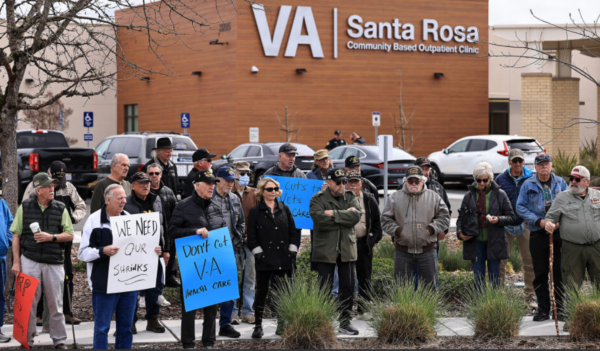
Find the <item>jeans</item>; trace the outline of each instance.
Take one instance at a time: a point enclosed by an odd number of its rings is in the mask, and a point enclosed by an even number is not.
[[[0,259],[0,288],[2,292],[4,291],[6,280],[7,274],[7,270],[6,259],[2,259],[1,261]],[[3,325],[4,320],[5,298],[3,292],[0,297],[0,329]]]
[[[243,284],[241,296],[243,297],[242,310],[242,314],[247,315],[254,315],[252,308],[255,298],[255,285],[256,275],[254,257],[247,245],[243,245],[243,250],[245,251],[236,254],[237,269],[243,272]],[[239,315],[238,300],[234,301],[233,315]]]
[[[94,328],[93,349],[108,349],[108,332],[110,328],[110,324],[113,313],[116,313],[116,334],[115,349],[131,349],[133,336],[131,330],[137,298],[137,291],[124,293],[108,294],[92,292],[92,300],[94,315]]]
[[[415,283],[415,292],[418,288],[419,282],[419,274],[417,266],[416,265],[413,271],[413,276]],[[439,240],[437,242],[436,251],[438,259],[438,264],[439,262],[439,249],[440,245]],[[436,290],[438,287],[438,280],[436,275],[435,286],[436,284]]]
[[[394,266],[394,276],[395,280],[399,281],[413,280],[412,274],[416,266],[419,270],[419,278],[424,284],[432,286],[435,290],[438,270],[438,260],[436,251],[432,249],[418,254],[413,254],[395,249]]]
[[[159,262],[156,282],[156,286],[157,287],[145,290],[139,292],[139,295],[145,297],[146,307],[146,312],[145,319],[149,320],[150,317],[154,316],[158,317],[160,313],[160,306],[158,303],[158,298],[162,293],[164,286],[162,279],[163,273],[162,266]],[[136,298],[134,318],[134,325],[138,320],[137,314],[138,308],[138,302]]]
[[[474,283],[477,291],[481,291],[485,285],[486,263],[487,261],[487,268],[488,278],[492,284],[493,288],[497,289],[500,285],[500,260],[492,260],[487,258],[487,249],[488,241],[477,241],[477,253],[476,260],[472,260],[474,276]]]
[[[337,259],[337,263],[329,263],[317,262],[317,270],[319,281],[321,287],[327,286],[331,291],[334,273],[336,266],[339,270],[339,298],[341,310],[340,319],[340,323],[343,325],[350,322],[351,318],[350,312],[351,313],[354,302],[355,278],[354,272],[355,266],[355,262],[341,262],[341,254]]]
[[[235,303],[233,299],[229,301],[223,302],[220,305],[220,314],[219,325],[221,328],[231,324],[232,320],[233,311]]]
[[[551,305],[549,286],[549,236],[544,229],[536,231],[532,231],[530,235],[530,243],[529,247],[532,258],[535,277],[533,283],[538,303],[538,312],[549,313]],[[557,302],[557,313],[560,314],[562,310],[563,292],[562,266],[561,257],[562,240],[559,231],[555,229],[553,237],[553,249],[554,253],[553,270],[556,304]]]

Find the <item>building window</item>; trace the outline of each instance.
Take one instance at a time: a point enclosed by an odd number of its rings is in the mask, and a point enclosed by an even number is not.
[[[508,99],[489,99],[489,134],[500,134],[509,135],[509,106],[510,104]]]
[[[125,132],[133,132],[138,131],[138,105],[136,104],[134,105],[125,105]]]

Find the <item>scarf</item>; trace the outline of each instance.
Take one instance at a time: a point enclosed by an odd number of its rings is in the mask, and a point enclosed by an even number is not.
[[[483,189],[485,190],[480,190],[477,188],[476,190],[479,195],[477,202],[477,208],[479,224],[479,228],[486,228],[487,226],[486,215],[486,196],[492,189],[491,185],[487,187]]]

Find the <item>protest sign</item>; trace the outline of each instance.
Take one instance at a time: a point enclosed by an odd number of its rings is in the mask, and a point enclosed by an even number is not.
[[[13,338],[19,342],[26,348],[29,349],[27,334],[31,310],[33,301],[39,282],[40,281],[21,272],[16,278],[15,287],[14,317]],[[43,301],[39,301],[39,303],[43,303]]]
[[[184,306],[186,312],[227,301],[239,298],[237,268],[235,258],[228,228],[224,227],[210,232],[208,238],[202,239],[200,235],[195,235],[175,240],[177,254],[182,281],[184,300]]]
[[[267,176],[279,182],[282,195],[279,200],[288,206],[294,218],[295,225],[297,229],[313,229],[313,222],[309,212],[309,207],[311,199],[317,192],[319,192],[324,181],[318,180],[272,176]]]
[[[159,260],[154,248],[159,245],[161,228],[159,212],[110,217],[113,239],[113,245],[120,248],[116,255],[110,257],[108,282],[107,283],[107,294],[144,290],[156,287]]]

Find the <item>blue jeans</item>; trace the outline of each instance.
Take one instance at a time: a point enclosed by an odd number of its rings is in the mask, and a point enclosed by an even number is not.
[[[150,289],[139,291],[139,295],[145,298],[146,307],[146,311],[145,318],[147,321],[152,316],[159,316],[160,312],[160,306],[158,303],[158,298],[162,293],[164,288],[164,284],[162,282],[163,271],[162,270],[162,266],[159,262],[156,283],[156,287]],[[137,314],[138,308],[137,299],[136,304],[133,324],[137,323],[138,319]]]
[[[131,349],[133,336],[131,331],[137,299],[138,292],[134,291],[125,293],[107,294],[93,292],[92,298],[94,317],[94,330],[93,349],[108,349],[108,332],[110,328],[110,324],[113,313],[116,313],[116,336],[115,349]]]
[[[220,305],[220,314],[219,325],[221,328],[228,325],[231,325],[234,306],[234,300],[229,300],[231,301],[222,302]]]
[[[254,315],[254,311],[252,309],[255,297],[255,285],[256,275],[254,257],[247,245],[243,245],[243,252],[236,253],[236,260],[238,269],[244,273],[243,280],[242,295],[243,299],[242,310],[242,314],[247,315]],[[237,301],[236,299],[234,302],[233,315],[238,315],[239,311]]]
[[[6,259],[2,259],[1,261],[0,259],[0,291],[4,291],[7,274],[7,270]],[[5,298],[3,292],[0,297],[0,329],[3,325],[4,317],[5,302]]]
[[[417,266],[415,266],[413,272],[413,278],[415,282],[415,292],[418,288],[419,282],[419,275]],[[439,264],[439,248],[440,244],[438,239],[437,243],[436,252],[437,252],[438,262]],[[435,287],[437,291],[438,285],[438,279],[436,275]]]
[[[487,249],[488,241],[477,241],[477,259],[472,261],[473,264],[474,280],[475,287],[477,291],[482,291],[482,289],[485,285],[486,263],[487,262],[488,279],[490,280],[494,288],[498,288],[500,285],[500,260],[491,260],[487,258]]]

